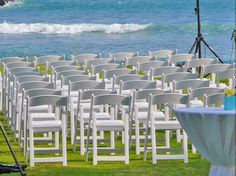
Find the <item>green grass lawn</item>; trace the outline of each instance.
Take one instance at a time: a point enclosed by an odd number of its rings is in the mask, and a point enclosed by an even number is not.
[[[73,152],[72,147],[69,142],[69,137],[68,139],[68,166],[63,168],[62,163],[36,163],[34,168],[27,167],[27,176],[66,176],[97,175],[128,176],[132,176],[136,175],[143,176],[149,175],[162,176],[188,176],[192,175],[197,176],[207,176],[209,171],[210,166],[209,162],[201,158],[200,153],[192,154],[190,149],[189,152],[189,163],[185,164],[181,161],[158,161],[156,165],[151,164],[151,156],[149,153],[147,162],[143,162],[143,155],[135,155],[134,146],[130,151],[130,164],[125,166],[124,162],[98,162],[98,166],[93,166],[92,161],[92,157],[90,153],[89,161],[85,162],[83,156],[80,156],[79,149],[77,148],[76,152]],[[2,134],[0,134],[0,163],[14,163],[13,159],[5,141]],[[11,133],[7,126],[3,116],[1,116],[0,119],[5,128],[14,150],[21,164],[25,164],[23,155],[23,151],[18,151],[17,141],[15,142]],[[15,173],[9,175],[20,175]],[[8,175],[10,174],[4,174],[3,176]]]

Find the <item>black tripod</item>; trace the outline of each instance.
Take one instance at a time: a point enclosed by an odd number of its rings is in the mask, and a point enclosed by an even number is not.
[[[201,32],[201,28],[200,11],[200,5],[199,0],[196,0],[196,8],[194,9],[196,13],[197,17],[197,24],[198,30],[198,34],[193,45],[192,46],[189,52],[190,53],[192,53],[195,47],[195,52],[194,50],[195,55],[197,52],[200,59],[202,54],[201,49],[201,42],[203,42],[203,43],[212,53],[222,64],[223,62],[213,49],[210,47],[204,39]]]
[[[5,131],[0,121],[0,129],[4,137],[7,144],[14,159],[16,164],[16,166],[13,166],[0,164],[0,174],[3,173],[19,172],[20,172],[20,175],[22,176],[26,176],[26,175],[23,170],[26,168],[21,166],[20,165],[14,152],[8,139]]]

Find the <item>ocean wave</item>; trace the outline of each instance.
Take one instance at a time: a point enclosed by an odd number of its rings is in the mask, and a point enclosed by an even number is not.
[[[79,34],[83,32],[103,32],[108,34],[119,33],[128,33],[143,30],[148,27],[152,25],[153,24],[136,24],[132,23],[126,24],[120,24],[116,23],[112,24],[92,24],[88,23],[74,24],[60,24],[40,23],[33,23],[29,24],[25,23],[18,23],[20,24],[11,23],[3,22],[5,23],[0,23],[0,33],[9,34],[25,34],[29,33],[50,34]]]
[[[177,24],[155,24],[151,23],[147,24],[141,24],[133,23],[121,24],[117,23],[111,24],[95,24],[91,23],[69,24],[64,24],[42,23],[11,23],[5,22],[0,24],[0,34],[29,34],[31,33],[42,34],[61,35],[59,34],[67,35],[65,34],[71,35],[75,35],[80,34],[84,32],[99,32],[109,34],[121,34],[137,32],[160,33],[173,32],[177,33],[194,34],[196,33],[197,27],[195,23]],[[209,33],[214,34],[228,33],[232,31],[234,27],[233,25],[224,25],[216,24],[202,23],[202,29],[205,34]]]

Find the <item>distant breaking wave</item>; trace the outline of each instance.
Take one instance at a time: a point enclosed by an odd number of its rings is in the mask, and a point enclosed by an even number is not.
[[[5,22],[0,24],[0,34],[42,34],[61,35],[59,34],[67,35],[65,34],[71,35],[75,35],[80,34],[84,32],[99,32],[109,34],[120,34],[138,32],[142,32],[142,31],[150,33],[163,33],[170,32],[168,33],[176,32],[188,34],[195,34],[197,29],[195,23],[178,24],[151,24],[153,23],[145,24],[139,24],[133,23],[121,24],[117,23],[111,24],[95,24],[91,23],[71,24],[64,24],[42,23],[18,23],[20,24],[12,23]],[[234,29],[234,25],[221,25],[205,23],[202,23],[203,34],[209,33],[214,34],[230,33]]]
[[[50,34],[79,34],[83,32],[103,32],[108,34],[117,33],[128,33],[143,30],[148,27],[152,25],[153,24],[136,24],[132,23],[128,24],[120,24],[116,23],[112,24],[92,24],[88,23],[74,24],[60,24],[40,23],[33,23],[29,24],[25,23],[21,23],[17,24],[4,22],[5,23],[0,23],[0,33],[9,34],[25,34],[29,33]]]

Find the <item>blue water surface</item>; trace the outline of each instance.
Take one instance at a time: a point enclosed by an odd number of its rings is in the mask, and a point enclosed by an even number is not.
[[[195,0],[46,0],[23,0],[22,2],[10,4],[5,7],[0,7],[0,57],[11,56],[30,56],[28,57],[50,54],[65,54],[68,58],[70,54],[91,53],[101,53],[106,57],[109,52],[128,51],[139,51],[140,54],[146,54],[149,50],[172,49],[178,49],[178,53],[184,53],[188,51],[193,43],[196,35],[196,17],[194,12],[195,4]],[[231,35],[235,25],[235,0],[201,0],[201,9],[202,31],[205,39],[209,44],[219,55],[223,60],[227,62],[234,59],[232,55],[232,46]],[[104,27],[100,30],[93,30],[87,29],[81,32],[67,32],[68,29],[62,27],[67,25],[74,30],[76,24],[84,26],[91,23],[95,28],[97,24],[102,25],[108,25],[109,31]],[[124,31],[112,26],[114,24],[128,24],[148,25],[142,29],[136,30],[129,28],[132,31]],[[213,57],[208,51],[203,48],[203,56]],[[20,26],[21,23],[25,24],[27,29],[31,31],[26,32]],[[54,24],[60,24],[60,26],[51,31],[50,28]],[[65,31],[58,33],[51,32],[58,30]],[[45,25],[51,26],[45,30]],[[36,26],[37,22],[40,26]]]

